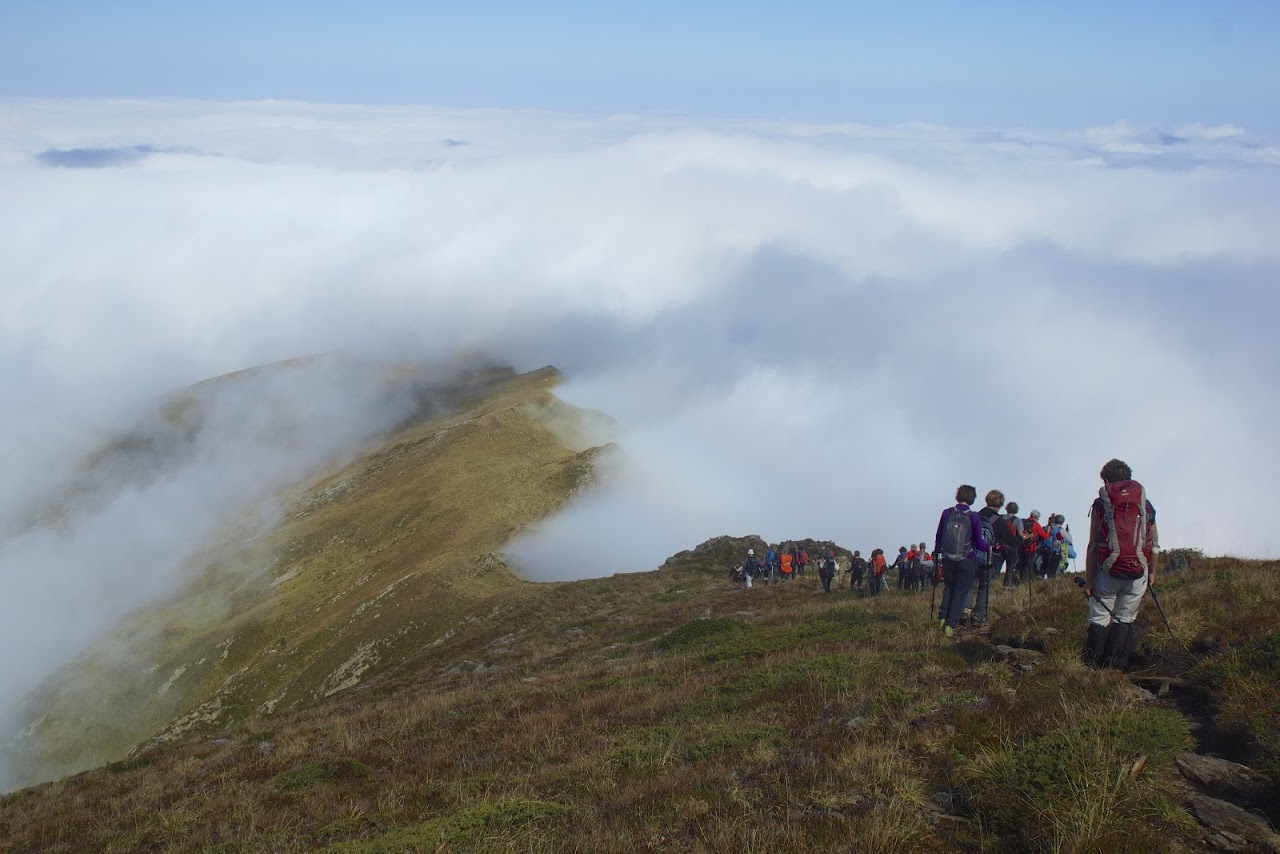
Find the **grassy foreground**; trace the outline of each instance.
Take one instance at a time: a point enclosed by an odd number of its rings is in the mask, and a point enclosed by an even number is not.
[[[1277,777],[1280,773],[1280,592],[1275,563],[1202,558],[1164,580],[1159,591],[1178,639],[1170,638],[1149,600],[1141,614],[1143,672],[1184,678],[1188,687],[1160,699],[1141,699],[1121,673],[1091,671],[1077,662],[1085,617],[1083,597],[1067,578],[1039,583],[1029,606],[1027,587],[993,590],[990,633],[947,640],[929,617],[929,594],[823,595],[815,575],[774,588],[736,589],[726,580],[727,560],[748,542],[727,540],[678,556],[658,571],[489,594],[449,638],[409,649],[384,673],[313,708],[253,718],[220,732],[163,745],[121,762],[0,799],[0,848],[9,851],[283,851],[329,847],[337,851],[938,851],[1205,850],[1205,832],[1183,805],[1186,789],[1172,759],[1199,742]],[[1011,655],[995,643],[1035,650]]]

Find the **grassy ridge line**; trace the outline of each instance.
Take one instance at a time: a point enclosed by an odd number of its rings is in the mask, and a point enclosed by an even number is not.
[[[552,396],[559,372],[545,369],[521,376],[493,371],[471,381],[477,391],[459,390],[449,413],[411,424],[352,463],[296,490],[283,523],[267,537],[245,543],[234,536],[210,555],[197,581],[167,604],[146,611],[42,698],[42,716],[24,755],[28,780],[45,779],[124,757],[140,741],[162,742],[257,715],[309,705],[357,684],[426,643],[437,640],[470,616],[476,600],[530,595],[533,586],[513,575],[496,555],[515,532],[552,513],[592,480],[595,449],[567,448],[562,440],[576,412]]]
[[[1023,851],[1202,850],[1204,835],[1182,805],[1184,786],[1170,758],[1192,743],[1187,722],[1168,701],[1138,702],[1122,674],[1085,669],[1078,660],[1085,605],[1068,578],[1039,584],[1030,610],[1024,588],[992,591],[993,639],[1040,649],[1045,658],[1029,671],[998,660],[984,638],[948,642],[930,624],[927,595],[888,593],[874,600],[821,592],[815,577],[750,593],[729,587],[720,564],[687,557],[659,571],[538,587],[529,598],[493,594],[445,640],[419,648],[360,692],[342,692],[315,708],[252,719],[223,733],[226,740],[190,739],[0,801],[0,837],[6,850],[301,850],[329,845],[348,851],[709,850]],[[1171,621],[1198,655],[1188,659],[1148,607],[1140,619],[1142,655],[1150,672],[1185,676],[1213,707],[1218,739],[1234,739],[1241,757],[1274,775],[1280,688],[1269,652],[1280,637],[1278,564],[1218,559],[1164,579],[1162,597]]]

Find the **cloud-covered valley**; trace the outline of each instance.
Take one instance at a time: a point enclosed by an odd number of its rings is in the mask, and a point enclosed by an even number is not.
[[[0,498],[0,644],[51,651],[0,672],[0,692],[19,696],[111,621],[84,618],[107,600],[110,618],[173,590],[213,523],[225,523],[312,464],[332,458],[402,414],[403,401],[360,397],[361,377],[336,373],[281,396],[319,407],[318,428],[299,439],[297,456],[267,469],[258,489],[224,487],[258,471],[270,452],[249,433],[216,433],[203,464],[85,511],[37,541],[22,527],[108,437],[129,429],[164,393],[221,373],[310,353],[345,352],[365,364],[482,353],[525,369],[553,363],[568,375],[563,397],[618,419],[620,447],[603,486],[512,549],[532,577],[650,569],[671,553],[719,533],[829,537],[864,550],[931,538],[937,514],[963,481],[1081,524],[1107,458],[1126,458],[1158,504],[1164,545],[1274,557],[1280,541],[1261,520],[1280,457],[1267,425],[1276,423],[1280,344],[1270,327],[1280,305],[1280,146],[1238,128],[1100,128],[1050,132],[766,123],[273,103],[108,102],[0,100],[0,449],[5,488]]]

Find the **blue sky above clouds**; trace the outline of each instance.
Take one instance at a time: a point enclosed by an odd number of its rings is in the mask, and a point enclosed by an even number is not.
[[[0,4],[0,94],[104,97],[273,98],[328,102],[417,104],[883,122],[922,121],[957,125],[1082,126],[1124,120],[1156,125],[1236,123],[1254,130],[1276,129],[1280,87],[1280,5],[1262,0],[1090,2],[773,2],[523,3],[337,2],[88,2],[9,0]]]

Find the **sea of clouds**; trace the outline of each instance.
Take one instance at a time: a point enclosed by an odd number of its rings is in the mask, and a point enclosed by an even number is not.
[[[175,591],[208,538],[271,494],[403,417],[406,400],[366,393],[368,375],[346,367],[280,388],[273,403],[232,402],[184,464],[143,483],[133,481],[32,528],[106,438],[133,427],[166,393],[214,375],[300,355],[343,352],[363,366],[482,353],[525,369],[553,363],[568,375],[561,396],[617,418],[619,447],[600,489],[513,545],[510,553],[532,578],[575,577],[654,568],[668,555],[719,534],[830,538],[866,550],[927,540],[960,482],[1083,525],[1102,463],[1115,455],[1129,461],[1157,504],[1164,544],[1255,556],[1280,554],[1280,539],[1264,520],[1280,454],[1273,439],[1280,341],[1271,328],[1280,306],[1280,144],[1234,127],[1136,128],[1123,123],[1075,132],[820,124],[296,104],[2,99],[0,103],[0,465],[0,648],[31,652],[2,657],[0,696],[19,697],[134,608]],[[297,410],[314,407],[282,456],[277,434],[252,427],[258,407]]]

